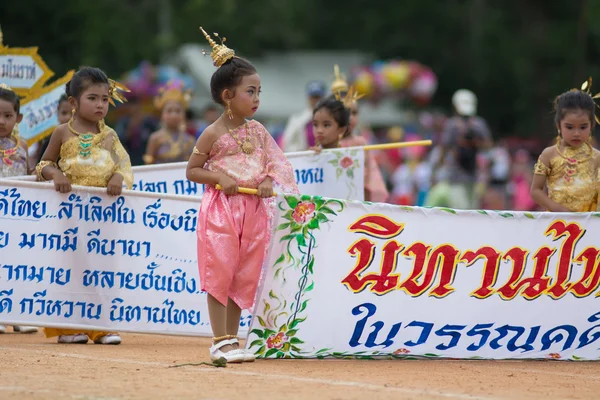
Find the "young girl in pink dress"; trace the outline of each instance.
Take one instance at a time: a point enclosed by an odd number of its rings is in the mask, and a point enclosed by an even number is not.
[[[226,112],[204,131],[197,141],[187,167],[187,179],[206,185],[199,212],[197,232],[198,240],[198,260],[202,290],[207,292],[210,321],[214,336],[210,352],[211,359],[225,358],[229,362],[254,361],[255,356],[239,348],[238,333],[241,310],[252,307],[269,239],[269,215],[265,198],[273,196],[273,183],[277,183],[284,192],[298,192],[291,166],[271,136],[259,122],[245,119],[253,116],[258,109],[261,84],[257,71],[248,61],[234,56],[234,51],[221,44],[217,44],[203,31],[213,50],[211,56],[217,69],[211,79],[211,93],[214,101],[225,107]],[[258,189],[258,196],[238,193],[238,187]],[[223,190],[217,190],[215,185],[219,185]]]
[[[361,135],[357,135],[353,134],[358,125],[358,116],[359,114],[358,101],[362,96],[357,94],[351,86],[350,88],[344,77],[339,71],[339,67],[334,65],[335,79],[331,87],[334,99],[340,100],[347,109],[349,115],[345,131],[339,140],[334,145],[330,143],[329,147],[345,147],[364,146],[368,144],[367,140]],[[389,193],[386,186],[373,152],[366,152],[365,157],[364,190],[364,197],[365,201],[378,202],[384,202],[389,198]],[[323,108],[318,105],[313,112],[314,116],[318,110]],[[312,150],[317,150],[316,147],[325,148],[321,142],[319,146],[313,147]]]

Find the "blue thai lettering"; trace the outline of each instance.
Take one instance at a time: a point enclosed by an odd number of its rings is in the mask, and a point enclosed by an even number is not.
[[[198,185],[194,182],[188,181],[190,180],[184,179],[186,180],[177,180],[173,182],[173,185],[175,189],[175,193],[177,194],[188,195],[196,195],[198,192]]]
[[[596,325],[583,332],[579,339],[579,344],[577,348],[578,349],[591,344],[598,340],[600,337],[600,331],[592,332],[600,327],[600,325]],[[600,312],[593,315],[588,318],[588,322],[592,322],[592,323],[596,322],[600,320]],[[590,336],[591,333],[591,338]]]
[[[96,254],[98,254],[100,250],[100,245],[101,247],[100,240],[96,237],[100,235],[100,229],[96,230],[95,230],[88,232],[87,236],[92,238],[88,240],[87,245],[87,249],[88,253],[96,252]]]
[[[421,332],[416,342],[412,340],[404,343],[405,345],[410,346],[417,346],[425,343],[428,339],[433,329],[434,324],[420,321],[413,321],[404,327],[406,328],[415,326],[421,328]]]
[[[66,252],[67,250],[76,251],[77,249],[78,238],[77,235],[78,231],[78,227],[73,228],[65,230],[64,233],[63,240],[63,244],[61,248],[61,250]],[[73,235],[73,237],[70,236]]]
[[[443,350],[447,350],[457,346],[461,336],[461,333],[459,332],[466,328],[466,325],[452,325],[448,324],[443,327],[435,332],[436,336],[449,336],[452,338],[448,344],[440,344],[436,346],[436,349]]]
[[[467,332],[467,336],[472,337],[477,335],[481,335],[481,338],[478,344],[472,343],[467,348],[468,351],[476,351],[483,347],[487,342],[491,334],[490,328],[492,328],[494,324],[492,323],[487,323],[483,324],[479,324],[475,325],[472,329]]]
[[[46,302],[45,297],[47,293],[47,289],[43,291],[34,293],[33,297],[37,300],[34,301],[35,305],[39,305],[39,309],[36,311],[36,315],[40,316],[41,315],[45,314],[46,310]]]
[[[122,322],[123,320],[124,308],[119,305],[123,304],[124,300],[120,298],[114,298],[111,302],[112,305],[111,308],[109,316],[110,320],[114,322]],[[117,316],[117,311],[119,311],[119,313]]]
[[[0,248],[2,248],[6,247],[9,243],[9,232],[6,232],[0,231]]]
[[[75,194],[70,194],[67,201],[61,202],[59,206],[60,207],[57,215],[59,219],[68,219],[72,218],[73,214],[73,206],[74,208],[73,202],[82,202],[81,197]]]
[[[359,315],[364,312],[361,310],[366,310],[367,314],[360,320],[357,323],[349,343],[351,347],[355,347],[359,345],[363,333],[368,319],[376,313],[377,307],[371,303],[364,303],[352,309],[352,315]],[[380,343],[376,343],[377,337],[384,325],[383,321],[376,321],[370,326],[374,328],[367,338],[365,345],[366,347],[370,348],[378,346],[384,346],[385,349],[393,344],[393,339],[398,333],[401,327],[401,323],[394,324],[384,341]]]
[[[99,283],[99,279],[100,271],[96,270],[92,271],[86,269],[83,273],[83,284],[85,287],[92,286],[97,287]]]
[[[158,219],[156,210],[161,209],[161,199],[158,199],[156,202],[146,207],[142,217],[144,225],[151,228],[155,227],[158,223]]]
[[[0,291],[0,314],[4,312],[8,313],[12,312],[12,300],[10,297],[13,293],[13,289],[9,289],[11,290],[6,290]]]
[[[509,332],[515,332],[515,334],[508,342],[506,346],[509,351],[513,352],[520,349],[524,352],[533,350],[534,348],[531,344],[535,342],[541,326],[538,326],[531,328],[530,333],[524,345],[517,346],[516,342],[525,332],[525,327],[517,326],[504,325],[495,329],[500,335],[489,343],[492,349],[497,349],[503,346],[500,342],[502,339],[508,336]]]
[[[30,282],[37,281],[37,283],[41,283],[43,281],[44,273],[44,267],[36,268],[35,266],[31,266],[29,269],[29,273],[27,276],[27,280]]]
[[[559,343],[566,338],[565,342],[563,346],[562,351],[566,350],[572,346],[576,338],[578,333],[577,328],[571,325],[561,325],[550,330],[543,335],[541,339],[542,345],[542,351],[548,350],[552,345],[554,343]],[[567,336],[564,335],[566,332]]]
[[[21,243],[20,241],[19,246],[22,250],[26,245],[29,249],[31,249],[36,246],[35,245],[35,241],[36,235],[32,233],[30,237],[27,233],[22,233],[21,236]]]

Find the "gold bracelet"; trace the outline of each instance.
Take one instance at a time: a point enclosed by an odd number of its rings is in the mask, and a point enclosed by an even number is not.
[[[46,160],[42,160],[37,164],[35,169],[38,180],[38,181],[43,182],[48,180],[43,177],[43,169],[48,166],[51,166],[56,168],[59,169],[58,164],[57,166],[56,162]]]
[[[197,155],[201,155],[208,156],[208,154],[206,153],[202,153],[198,150],[196,146],[194,146],[193,150],[193,154]]]

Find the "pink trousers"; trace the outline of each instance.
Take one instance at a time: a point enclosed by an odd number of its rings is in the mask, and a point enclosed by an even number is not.
[[[211,187],[207,187],[202,199],[198,219],[197,233],[198,241],[198,262],[202,289],[211,295],[224,305],[231,299],[242,309],[248,309],[252,307],[269,239],[267,210],[263,200],[257,196],[241,194],[229,196]]]

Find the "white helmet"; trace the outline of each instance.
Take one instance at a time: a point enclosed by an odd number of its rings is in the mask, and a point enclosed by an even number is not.
[[[469,90],[465,89],[460,89],[455,92],[452,98],[452,102],[458,114],[462,116],[472,116],[476,115],[477,111],[477,98],[475,94]]]

